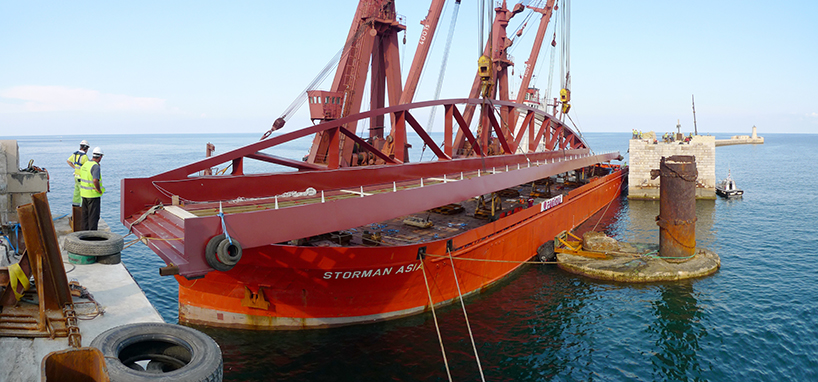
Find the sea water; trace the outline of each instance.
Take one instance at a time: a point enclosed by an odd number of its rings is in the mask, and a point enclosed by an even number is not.
[[[818,264],[818,238],[814,166],[818,161],[818,135],[764,134],[766,144],[717,147],[716,178],[723,179],[730,170],[739,187],[746,191],[742,199],[697,201],[697,244],[721,255],[722,267],[715,275],[694,280],[645,284],[629,284],[599,281],[563,272],[553,265],[529,265],[481,295],[465,299],[468,317],[486,380],[552,381],[693,380],[723,381],[818,380]],[[219,342],[224,356],[225,380],[289,381],[318,380],[448,380],[431,313],[392,321],[326,330],[262,332],[200,328]],[[2,138],[19,140],[21,168],[34,158],[34,165],[48,169],[51,187],[49,199],[55,218],[70,212],[71,170],[65,161],[83,139],[103,148],[102,174],[106,192],[102,200],[102,218],[123,236],[128,230],[119,223],[119,182],[122,178],[151,176],[203,158],[207,141],[216,145],[216,155],[259,139],[255,134],[182,135],[32,136]],[[580,228],[601,230],[621,241],[658,242],[658,202],[630,201],[622,197],[589,220]],[[123,262],[167,322],[178,322],[177,287],[175,279],[157,275],[164,262],[139,242],[123,252]],[[437,310],[446,357],[454,380],[480,380],[479,372],[460,304]],[[619,150],[625,157],[630,133],[586,133],[585,138],[596,152]],[[305,138],[269,152],[294,159],[305,155],[311,142]],[[264,171],[255,161],[246,161],[247,172]],[[422,145],[415,141],[412,151],[416,161]]]

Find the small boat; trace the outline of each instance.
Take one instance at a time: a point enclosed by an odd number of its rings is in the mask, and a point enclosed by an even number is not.
[[[737,188],[735,183],[730,174],[730,172],[728,169],[728,176],[716,185],[716,193],[721,196],[729,198],[730,197],[737,197],[743,195],[743,190]]]

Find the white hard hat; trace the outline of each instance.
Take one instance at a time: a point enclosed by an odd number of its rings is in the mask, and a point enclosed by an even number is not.
[[[104,155],[103,150],[99,147],[95,147],[92,152],[94,156],[102,156]]]
[[[89,146],[89,144],[86,140],[82,140],[80,143],[80,146]]]

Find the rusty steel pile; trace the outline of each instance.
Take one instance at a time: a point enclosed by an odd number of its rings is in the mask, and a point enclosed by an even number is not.
[[[671,156],[660,160],[660,169],[651,171],[652,178],[660,177],[660,214],[656,218],[660,231],[660,245],[640,243],[621,243],[600,233],[592,232],[586,233],[580,242],[572,242],[559,238],[555,244],[559,266],[566,271],[599,279],[627,282],[646,282],[679,280],[706,276],[714,273],[720,268],[720,259],[718,255],[706,249],[696,247],[695,230],[696,215],[695,202],[695,192],[697,173],[695,156]]]

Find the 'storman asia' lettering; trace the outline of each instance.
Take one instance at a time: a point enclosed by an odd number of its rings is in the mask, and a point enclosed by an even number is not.
[[[322,278],[326,280],[335,279],[346,279],[367,278],[377,276],[387,275],[391,274],[393,267],[389,267],[385,268],[372,269],[360,271],[338,271],[334,272],[330,271],[324,272],[323,276]],[[401,267],[401,271],[395,273],[403,273],[403,267]],[[406,270],[407,273],[410,270]]]

